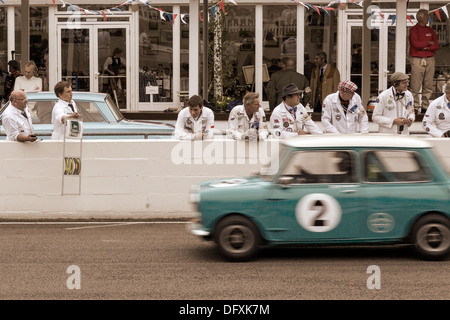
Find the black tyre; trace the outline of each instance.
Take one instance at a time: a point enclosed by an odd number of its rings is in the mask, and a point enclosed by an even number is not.
[[[423,258],[430,260],[441,260],[447,257],[450,252],[450,223],[448,218],[435,214],[431,214],[421,218],[415,225],[412,231],[412,243],[416,252]]]
[[[247,261],[253,258],[258,251],[261,241],[260,235],[255,225],[249,219],[242,216],[235,215],[229,216],[220,221],[217,226],[215,232],[215,239],[221,253],[227,260],[236,262],[243,261]]]

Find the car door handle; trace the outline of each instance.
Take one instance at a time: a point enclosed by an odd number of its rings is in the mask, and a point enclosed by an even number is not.
[[[343,190],[339,192],[343,193],[354,193],[357,191],[355,190]]]

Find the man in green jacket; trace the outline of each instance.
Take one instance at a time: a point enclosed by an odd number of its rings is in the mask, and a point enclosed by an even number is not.
[[[271,79],[268,84],[266,88],[267,94],[268,94],[270,110],[272,111],[275,107],[281,103],[283,96],[283,88],[289,84],[294,83],[298,89],[302,91],[302,97],[301,102],[304,107],[310,101],[311,90],[309,86],[309,82],[306,77],[302,74],[298,73],[295,68],[296,67],[294,58],[288,58],[283,61],[284,65],[284,70],[279,71],[273,74]]]

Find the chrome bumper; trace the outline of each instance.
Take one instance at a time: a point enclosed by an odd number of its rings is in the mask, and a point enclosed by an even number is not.
[[[187,226],[188,230],[194,235],[199,236],[206,237],[210,235],[210,232],[204,230],[202,225],[198,223],[189,223]]]

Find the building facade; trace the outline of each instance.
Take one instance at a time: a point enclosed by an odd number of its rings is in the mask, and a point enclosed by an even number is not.
[[[436,54],[435,92],[437,96],[450,73],[449,50],[450,20],[447,16],[450,0],[425,2],[416,1],[331,1],[261,0],[216,1],[208,3],[206,15],[202,0],[183,0],[159,1],[129,0],[105,1],[94,5],[86,1],[29,0],[29,58],[36,62],[46,90],[51,90],[59,80],[71,80],[74,90],[100,92],[108,92],[124,112],[160,111],[182,105],[185,98],[194,94],[201,94],[210,101],[239,99],[249,90],[261,93],[264,108],[268,108],[266,85],[272,74],[281,68],[280,62],[283,57],[296,58],[298,72],[310,75],[315,53],[322,51],[328,54],[328,62],[339,68],[341,80],[350,79],[362,87],[363,25],[370,27],[370,59],[370,84],[368,92],[358,92],[366,97],[376,96],[389,86],[389,75],[395,71],[410,73],[408,31],[416,22],[415,15],[419,8],[429,9],[432,27],[438,35],[440,49]],[[0,60],[5,71],[9,60],[17,59],[23,67],[22,55],[23,11],[20,0],[4,0],[0,7]],[[208,95],[203,95],[203,24],[208,20]],[[369,18],[364,18],[364,8],[370,11]]]

